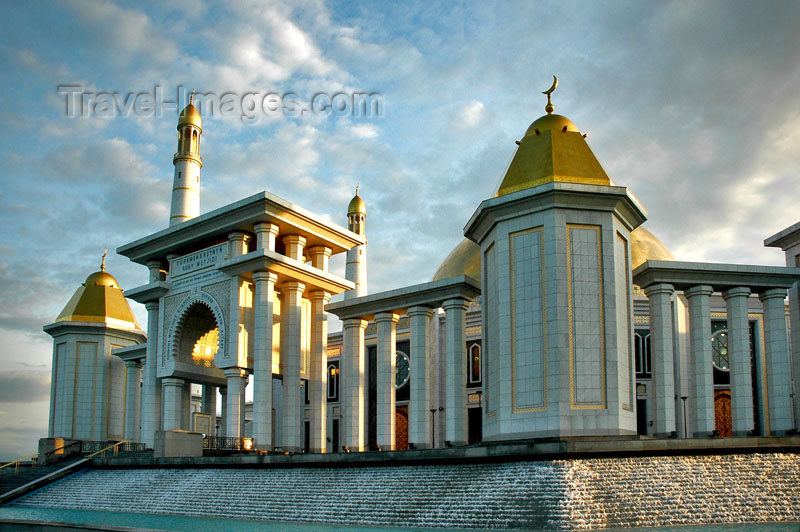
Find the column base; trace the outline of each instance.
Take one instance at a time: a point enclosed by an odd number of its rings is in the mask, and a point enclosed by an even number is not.
[[[446,440],[444,446],[447,447],[458,447],[465,446],[469,443],[466,441],[454,441]]]
[[[321,454],[325,454],[327,453],[326,449],[310,447],[310,453]]]

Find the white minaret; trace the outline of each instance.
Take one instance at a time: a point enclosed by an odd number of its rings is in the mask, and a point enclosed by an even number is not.
[[[347,299],[367,295],[367,266],[366,243],[352,248],[347,253],[345,278],[356,284],[356,289],[344,292],[344,298]],[[366,208],[364,202],[358,194],[358,185],[355,196],[351,201],[348,207],[348,226],[349,230],[362,236],[366,236],[365,229]]]
[[[193,104],[193,92],[190,101],[180,114],[177,127],[178,133],[178,148],[173,158],[174,174],[169,225],[172,226],[196,217],[200,215],[200,170],[202,166],[202,160],[199,153],[199,143],[202,132],[202,122],[200,113]]]

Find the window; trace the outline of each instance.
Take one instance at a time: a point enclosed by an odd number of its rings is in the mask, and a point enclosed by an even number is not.
[[[720,329],[713,334],[711,339],[712,345],[712,362],[715,368],[724,371],[729,371],[730,364],[729,359],[728,342],[727,329]]]
[[[480,383],[481,379],[481,346],[478,342],[470,344],[468,347],[469,363],[469,383],[471,384]]]
[[[339,368],[337,363],[330,363],[327,369],[328,373],[327,396],[328,401],[338,401],[339,387]]]
[[[649,331],[639,330],[634,335],[635,361],[635,371],[637,377],[651,377],[651,372],[650,336]]]
[[[396,389],[402,388],[404,386],[408,383],[410,376],[410,361],[408,355],[402,351],[396,350],[396,380],[395,385]]]

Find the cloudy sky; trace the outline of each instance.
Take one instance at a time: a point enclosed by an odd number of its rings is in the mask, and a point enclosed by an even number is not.
[[[97,267],[104,248],[110,249],[108,268],[126,289],[146,282],[146,270],[113,253],[118,246],[167,226],[175,138],[176,107],[148,113],[146,101],[125,112],[127,95],[158,91],[173,102],[180,88],[216,94],[291,93],[305,106],[315,94],[378,93],[382,99],[382,116],[354,116],[350,113],[257,113],[252,120],[233,111],[204,117],[201,211],[205,212],[265,189],[344,225],[346,208],[356,182],[367,205],[371,292],[429,280],[446,253],[461,240],[461,229],[479,202],[494,192],[527,125],[543,113],[544,91],[556,73],[561,83],[553,98],[557,112],[569,116],[587,136],[590,146],[615,182],[629,187],[650,211],[647,225],[681,260],[782,264],[781,251],[763,248],[762,239],[799,220],[794,209],[800,190],[800,2],[574,2],[374,3],[310,1],[217,3],[203,0],[142,1],[125,4],[77,1],[0,4],[0,90],[0,346],[0,459],[29,453],[46,430],[52,344],[41,325],[52,322],[76,288]],[[65,84],[86,92],[86,112],[69,117]],[[121,105],[105,108],[98,92],[116,92]],[[133,304],[141,323],[145,323],[143,308]]]

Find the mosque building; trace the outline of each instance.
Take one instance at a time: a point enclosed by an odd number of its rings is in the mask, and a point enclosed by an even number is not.
[[[182,430],[246,440],[259,450],[323,453],[451,447],[489,441],[592,436],[674,438],[796,434],[800,412],[792,390],[800,380],[800,223],[766,239],[765,245],[784,249],[788,267],[679,262],[642,224],[647,220],[643,204],[626,188],[612,182],[575,124],[554,111],[551,97],[556,81],[547,94],[546,114],[533,122],[525,133],[499,187],[476,208],[464,227],[465,238],[444,260],[431,281],[378,293],[367,292],[367,205],[358,190],[347,208],[345,228],[265,190],[202,215],[199,209],[202,119],[192,100],[180,114],[169,226],[118,248],[117,252],[149,270],[146,284],[123,291],[104,266],[86,279],[53,324],[43,327],[54,339],[49,438],[94,440],[127,439],[153,446],[166,434]],[[144,304],[148,313],[144,332],[136,321],[125,298]],[[330,256],[346,254],[345,277],[328,270]],[[342,319],[342,332],[328,333],[327,313]],[[244,401],[247,382],[253,382],[253,403]]]

